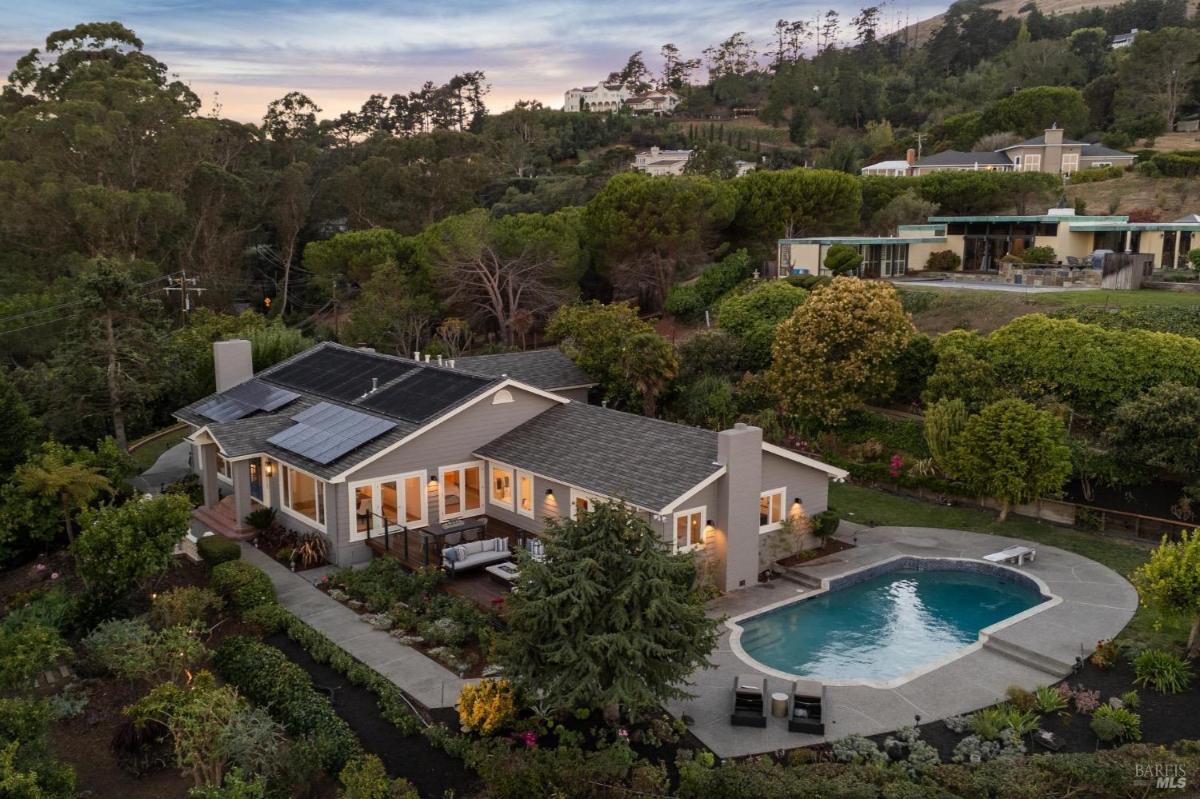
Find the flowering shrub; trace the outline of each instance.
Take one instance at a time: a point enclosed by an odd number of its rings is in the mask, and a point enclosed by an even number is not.
[[[1097,642],[1096,649],[1090,657],[1091,663],[1099,668],[1104,669],[1110,668],[1116,663],[1119,656],[1119,652],[1116,643],[1112,640],[1102,640]]]
[[[1073,696],[1074,705],[1077,712],[1088,714],[1092,713],[1100,704],[1100,690],[1086,690],[1081,686],[1076,686]]]
[[[479,684],[463,686],[459,702],[459,718],[462,725],[483,735],[491,735],[511,722],[516,716],[515,692],[508,680],[498,680],[484,679]]]

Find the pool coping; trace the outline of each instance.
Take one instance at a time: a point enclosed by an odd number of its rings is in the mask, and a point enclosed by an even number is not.
[[[992,635],[1060,604],[1064,601],[1040,577],[997,563],[969,557],[925,557],[909,554],[897,555],[835,575],[820,578],[821,586],[801,595],[782,600],[726,619],[725,626],[730,630],[729,645],[734,655],[753,669],[780,679],[821,687],[861,687],[881,689],[894,689],[943,667],[971,653],[983,648]],[[866,679],[844,680],[817,679],[772,668],[751,657],[740,644],[744,629],[739,622],[840,589],[832,586],[864,572],[876,572],[863,580],[890,573],[906,567],[898,562],[914,562],[970,563],[983,566],[987,569],[929,569],[933,571],[959,571],[996,574],[1002,572],[1012,576],[1016,582],[1032,582],[1045,601],[981,629],[978,640],[947,655],[889,680],[872,680]],[[849,582],[845,588],[863,581]]]

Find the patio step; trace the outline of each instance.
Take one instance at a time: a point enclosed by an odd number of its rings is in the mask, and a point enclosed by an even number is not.
[[[818,589],[822,587],[821,579],[802,571],[792,568],[785,568],[782,573],[782,577],[805,588],[812,589]]]
[[[1059,678],[1070,673],[1073,668],[1073,664],[1062,661],[1054,657],[1035,651],[1023,646],[995,636],[989,636],[984,642],[983,647],[1022,664]]]

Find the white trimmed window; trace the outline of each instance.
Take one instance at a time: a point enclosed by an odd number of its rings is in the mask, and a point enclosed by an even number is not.
[[[673,518],[673,548],[676,553],[683,553],[705,546],[704,533],[706,525],[706,506],[677,512]]]
[[[513,471],[510,467],[493,464],[490,467],[491,478],[490,485],[490,503],[510,510],[514,510],[514,480]]]
[[[1063,153],[1062,158],[1062,172],[1065,174],[1070,174],[1078,170],[1079,166],[1079,153]]]
[[[281,508],[286,512],[307,522],[325,528],[325,483],[311,475],[280,463],[281,474],[282,496]]]
[[[371,533],[383,533],[386,525],[389,530],[396,531],[401,527],[418,528],[428,524],[428,502],[425,490],[426,472],[421,471],[351,484],[352,504],[350,510],[350,540],[361,540]]]
[[[570,517],[572,520],[576,519],[581,512],[590,512],[599,501],[599,497],[572,489],[571,496]]]
[[[765,492],[760,495],[760,510],[759,514],[760,532],[767,532],[778,528],[784,517],[784,505],[786,490],[785,486]]]
[[[531,518],[535,517],[534,477],[530,474],[519,470],[516,473],[516,510],[518,514]]]
[[[441,520],[479,515],[483,512],[483,485],[484,463],[478,461],[441,467],[439,468],[439,510]]]
[[[215,457],[218,476],[228,481],[232,480],[232,468],[231,463],[218,453],[217,453]]]
[[[1033,153],[1025,155],[1023,171],[1032,172],[1037,172],[1041,170],[1041,154],[1031,154]]]

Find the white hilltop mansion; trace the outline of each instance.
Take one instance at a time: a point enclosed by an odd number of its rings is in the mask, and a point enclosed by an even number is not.
[[[601,82],[593,85],[570,89],[565,92],[563,110],[567,112],[589,111],[594,112],[616,112],[626,108],[635,114],[662,116],[671,114],[682,99],[672,90],[655,90],[636,94],[623,84]]]
[[[635,95],[622,84],[600,84],[569,89],[565,94],[563,110],[569,112],[586,111],[603,111],[614,112],[620,110],[624,102]]]

